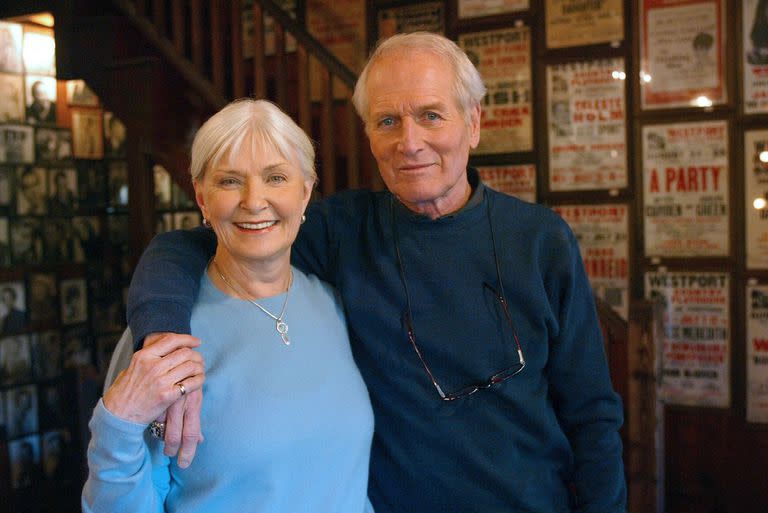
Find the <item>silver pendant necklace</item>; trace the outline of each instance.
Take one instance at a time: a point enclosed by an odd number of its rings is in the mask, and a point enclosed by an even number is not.
[[[285,346],[289,346],[291,342],[288,335],[288,326],[284,319],[286,309],[289,296],[290,289],[292,282],[292,272],[289,270],[289,278],[284,301],[279,315],[276,316],[269,311],[253,299],[247,298],[245,299],[258,308],[276,322],[275,328]],[[215,260],[211,260],[218,274],[224,283],[228,285],[237,295],[242,295],[225,276],[221,271]]]

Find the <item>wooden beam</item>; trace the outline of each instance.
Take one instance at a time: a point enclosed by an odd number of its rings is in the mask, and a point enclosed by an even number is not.
[[[180,56],[185,56],[185,21],[184,4],[183,0],[173,0],[172,5],[172,17],[171,21],[172,23],[174,47]]]
[[[304,45],[297,45],[297,86],[298,92],[297,96],[298,108],[298,120],[299,124],[304,131],[309,134],[311,133],[311,103],[310,92],[309,69],[310,65],[309,62],[310,58]]]
[[[253,14],[253,28],[254,32],[253,51],[254,95],[255,98],[266,98],[267,94],[266,87],[265,60],[264,15],[261,5],[258,1],[254,1]]]
[[[223,5],[223,0],[211,0],[210,24],[211,46],[212,81],[217,91],[226,96],[225,71],[225,63],[223,58],[225,54],[224,46],[224,28],[222,12]]]
[[[285,32],[283,27],[279,23],[275,22],[274,27],[275,53],[274,57],[275,61],[275,71],[276,95],[276,103],[286,110],[287,90],[287,80],[285,42]]]
[[[231,62],[233,89],[233,97],[238,98],[245,96],[245,78],[244,73],[243,50],[242,15],[242,8],[240,0],[232,0],[231,5],[231,48],[232,64]]]
[[[321,145],[321,157],[322,167],[321,172],[322,176],[320,186],[321,192],[325,197],[336,191],[335,160],[335,152],[333,130],[333,77],[330,70],[324,69],[320,76],[321,84],[321,119],[320,123]]]
[[[204,51],[202,27],[203,11],[202,0],[191,0],[190,5],[191,44],[192,60],[195,68],[199,73],[203,73],[204,64],[203,59]]]

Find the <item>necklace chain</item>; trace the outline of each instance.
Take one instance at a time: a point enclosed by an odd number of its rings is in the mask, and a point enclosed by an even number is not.
[[[254,300],[243,296],[249,302],[258,308],[276,322],[275,328],[283,343],[287,346],[291,344],[288,334],[288,326],[284,319],[293,277],[289,270],[289,278],[284,301],[279,315],[276,316],[260,304]],[[241,295],[241,292],[234,287],[234,286],[221,271],[214,258],[212,262],[219,276],[226,285],[230,287],[236,294]]]

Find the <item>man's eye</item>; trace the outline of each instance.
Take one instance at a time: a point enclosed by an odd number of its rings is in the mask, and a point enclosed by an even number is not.
[[[433,112],[426,112],[424,116],[427,120],[431,121],[435,121],[440,119],[440,117],[437,113]]]
[[[388,118],[383,118],[379,123],[380,126],[386,127],[390,127],[394,125],[394,119],[390,117],[386,117]]]

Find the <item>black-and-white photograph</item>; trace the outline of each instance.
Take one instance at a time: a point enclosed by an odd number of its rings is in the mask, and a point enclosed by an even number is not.
[[[153,166],[155,199],[155,209],[169,209],[172,204],[172,198],[171,185],[172,181],[169,173],[162,165]]]
[[[104,149],[105,157],[116,158],[125,157],[126,128],[120,119],[115,116],[112,112],[106,111],[104,114]]]
[[[22,49],[23,27],[19,24],[0,21],[0,71],[6,72],[19,73],[23,72]]]
[[[0,166],[0,208],[9,207],[11,203],[11,197],[12,183],[17,172],[15,167]]]
[[[80,216],[72,218],[72,253],[71,257],[74,262],[80,262],[100,260],[103,253],[103,241],[101,237],[101,219],[95,216]]]
[[[23,122],[25,118],[24,88],[23,76],[5,73],[0,73],[0,122]]]
[[[129,219],[127,215],[110,215],[107,219],[107,227],[108,239],[112,245],[118,248],[126,248],[129,240],[129,234],[130,228],[129,223]]]
[[[11,484],[13,489],[25,489],[33,487],[38,481],[39,474],[38,470],[39,466],[39,437],[36,435],[31,435],[8,443],[11,472]]]
[[[72,159],[72,148],[71,131],[67,129],[54,128],[48,127],[38,127],[35,131],[35,148],[36,158],[38,163],[53,163]]]
[[[73,168],[57,168],[49,170],[48,199],[48,214],[56,216],[71,215],[76,211],[78,206],[77,185],[77,171]]]
[[[82,106],[90,106],[95,107],[99,105],[99,101],[98,97],[88,86],[84,80],[70,80],[66,82],[67,102],[69,105]]]
[[[45,124],[54,125],[57,120],[57,98],[56,79],[52,77],[36,76],[26,75],[26,82],[25,94],[26,102],[26,121],[31,124]]]
[[[42,219],[27,217],[23,218],[12,219],[10,225],[11,255],[12,262],[16,264],[34,264],[42,262],[43,256]]]
[[[43,433],[42,438],[42,453],[41,464],[43,477],[48,480],[57,484],[61,484],[74,479],[78,470],[73,459],[72,437],[69,431],[65,429],[59,429]]]
[[[175,207],[181,209],[192,208],[196,208],[197,206],[194,196],[190,196],[184,189],[175,182],[172,182],[172,188],[173,202]]]
[[[81,207],[90,208],[97,208],[102,207],[106,204],[107,192],[107,171],[103,163],[99,161],[81,160],[77,162],[79,195],[79,203]]]
[[[186,212],[178,212],[174,213],[174,228],[179,229],[189,230],[197,227],[201,225],[201,216],[199,212],[195,211],[190,211]]]
[[[56,275],[53,273],[33,273],[29,275],[29,314],[30,320],[39,323],[46,323],[55,321],[57,318],[57,304]]]
[[[20,215],[44,215],[46,211],[47,200],[46,195],[46,186],[47,176],[46,169],[41,167],[19,167],[17,170],[17,180],[18,186],[17,191],[17,213]]]
[[[55,76],[56,72],[55,61],[55,43],[53,30],[40,29],[36,28],[32,31],[28,25],[24,30],[23,49],[24,70],[29,74],[39,74],[51,76]]]
[[[125,209],[128,204],[128,175],[126,162],[122,161],[113,161],[109,163],[108,179],[109,187],[109,199],[110,205],[116,209]]]
[[[34,146],[33,127],[25,125],[4,125],[0,127],[0,163],[30,164],[34,163]]]
[[[26,327],[27,316],[26,311],[25,292],[23,283],[19,282],[5,282],[0,284],[0,336],[19,333],[23,331]]]
[[[9,238],[9,225],[8,218],[4,217],[0,217],[0,266],[5,267],[11,265]]]
[[[7,402],[8,432],[8,437],[13,438],[38,431],[38,414],[36,390],[34,385],[27,385],[8,389],[6,393]]]
[[[29,338],[27,335],[15,335],[0,339],[0,383],[7,385],[14,384],[24,383],[31,380],[32,376],[32,362]]]
[[[85,280],[81,278],[72,279],[62,280],[59,288],[60,292],[61,320],[62,324],[67,325],[75,324],[87,321],[87,293]]]
[[[169,212],[158,214],[156,216],[156,223],[155,234],[163,233],[169,231],[173,229],[173,214]]]
[[[63,332],[63,362],[64,368],[71,368],[92,364],[92,347],[90,334],[85,326],[80,326],[68,329]]]
[[[102,122],[102,110],[93,108],[72,108],[72,117],[73,151],[74,158],[91,159],[100,159],[104,157],[103,145]]]
[[[34,374],[38,379],[51,379],[61,375],[62,367],[62,343],[60,333],[56,330],[50,330],[33,334],[31,338],[33,362]]]
[[[43,224],[43,234],[44,256],[46,261],[51,262],[66,262],[71,260],[73,241],[71,237],[71,223],[69,219],[63,218],[48,218]]]

